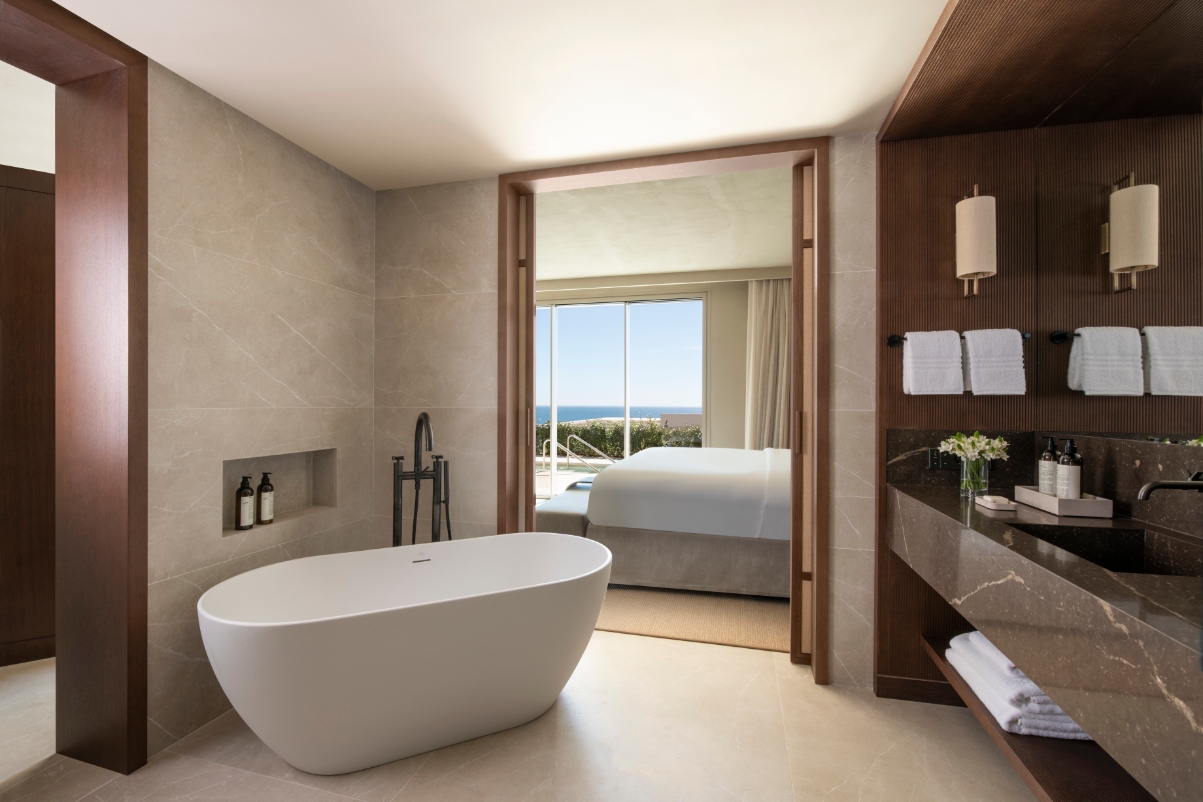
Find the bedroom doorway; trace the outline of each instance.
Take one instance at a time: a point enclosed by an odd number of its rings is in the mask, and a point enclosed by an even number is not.
[[[503,175],[499,182],[499,300],[498,527],[500,532],[535,529],[539,462],[550,431],[551,398],[541,405],[538,391],[539,341],[555,342],[550,333],[540,336],[540,308],[549,328],[553,314],[586,304],[607,305],[629,318],[634,301],[683,297],[682,286],[711,301],[727,293],[728,309],[740,309],[739,338],[717,336],[706,326],[702,354],[724,343],[729,357],[767,359],[763,392],[751,392],[758,371],[739,370],[722,374],[704,359],[705,391],[701,406],[703,448],[681,463],[687,449],[659,448],[633,453],[624,441],[623,460],[594,472],[595,485],[587,516],[578,510],[579,534],[605,542],[624,564],[675,574],[688,565],[690,582],[631,581],[638,585],[724,593],[734,581],[734,594],[788,597],[788,645],[791,661],[812,664],[816,683],[827,683],[827,492],[825,472],[827,437],[826,314],[827,300],[827,138],[819,138]],[[771,184],[784,189],[784,256],[768,263],[734,265],[719,277],[699,274],[685,280],[680,262],[634,272],[629,263],[647,256],[647,249],[620,254],[614,273],[641,272],[637,281],[594,271],[570,276],[558,251],[535,232],[554,229],[563,219],[565,190],[596,190],[594,198],[608,198],[644,183],[672,184],[676,178],[710,182],[714,189]],[[623,477],[637,479],[613,507],[638,511],[651,520],[666,509],[690,523],[600,523],[602,487],[617,486]],[[641,483],[639,475],[666,459],[670,478],[698,471],[721,484],[712,492],[695,489],[697,503],[659,504],[670,484],[699,485],[698,477]],[[777,300],[764,304],[773,347],[759,349],[747,321],[759,307],[748,300],[753,284]],[[721,425],[716,390],[738,400],[739,413]],[[630,439],[631,383],[624,381],[622,435]],[[571,253],[583,255],[599,250],[585,236],[571,239]],[[744,407],[767,405],[756,426],[745,423]],[[633,558],[648,543],[662,549],[665,559]],[[732,503],[715,503],[731,476]],[[630,550],[607,538],[634,537]],[[713,472],[700,464],[707,460],[723,463]],[[551,502],[544,502],[538,517],[545,522]],[[621,229],[608,235],[613,242],[628,233]],[[739,489],[744,481],[758,482],[757,489]],[[627,503],[643,494],[649,504]],[[556,279],[547,278],[550,265],[556,265]],[[696,214],[684,218],[697,230]]]

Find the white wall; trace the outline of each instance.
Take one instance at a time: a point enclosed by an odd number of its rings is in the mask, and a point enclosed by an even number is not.
[[[4,165],[51,173],[55,172],[55,85],[0,60],[0,165]]]
[[[707,365],[709,371],[707,400],[709,419],[708,447],[744,448],[744,436],[748,286],[747,281],[709,284],[708,302]]]

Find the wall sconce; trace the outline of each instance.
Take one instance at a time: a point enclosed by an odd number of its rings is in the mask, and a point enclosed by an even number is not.
[[[979,196],[978,185],[974,184],[973,197],[968,196],[956,204],[956,277],[964,281],[964,297],[978,294],[978,283],[980,279],[997,275],[996,210],[995,198],[991,196]],[[972,294],[970,290],[970,280],[972,280]]]
[[[1113,293],[1136,289],[1138,272],[1157,268],[1159,259],[1159,190],[1157,185],[1135,185],[1134,173],[1111,185],[1109,221],[1102,226],[1102,254],[1109,254],[1109,269],[1113,278]],[[1120,274],[1130,275],[1130,286],[1120,289]],[[1120,188],[1126,182],[1126,188]]]

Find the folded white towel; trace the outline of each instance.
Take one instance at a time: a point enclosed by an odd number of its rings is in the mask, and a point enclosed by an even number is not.
[[[1141,339],[1136,329],[1123,327],[1086,327],[1077,329],[1078,336],[1074,338],[1069,361],[1068,384],[1071,390],[1083,391],[1087,395],[1143,395],[1144,388]]]
[[[949,648],[946,653],[946,658],[966,682],[1004,730],[1017,734],[1079,740],[1093,740],[1066,715],[1063,719],[1051,720],[1047,717],[1034,717],[1026,714],[1004,701],[958,651]]]
[[[1203,396],[1203,327],[1173,327],[1145,326],[1144,331],[1144,390],[1154,395]]]
[[[961,394],[964,390],[960,333],[953,331],[934,332],[907,332],[905,336],[903,364],[903,393],[918,395],[941,394]]]
[[[1019,331],[1012,329],[990,329],[965,332],[964,341],[970,379],[967,388],[971,387],[974,395],[1020,395],[1026,393],[1026,380],[1023,362],[1023,339]]]
[[[1027,716],[1040,717],[1067,718],[1063,710],[1050,699],[1040,688],[1018,669],[1013,673],[1003,668],[996,660],[989,657],[975,643],[969,633],[953,638],[950,644],[951,649],[961,655],[974,669],[1007,703],[1014,706]],[[988,643],[979,631],[980,639]],[[1001,655],[991,644],[990,648]]]
[[[988,659],[995,663],[1001,670],[1008,674],[1021,677],[1026,676],[1013,662],[979,631],[974,630],[965,636],[975,649]]]

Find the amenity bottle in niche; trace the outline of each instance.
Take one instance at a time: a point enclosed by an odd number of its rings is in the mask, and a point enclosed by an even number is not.
[[[1056,494],[1058,498],[1077,499],[1081,498],[1081,474],[1083,459],[1077,451],[1074,439],[1067,438],[1064,452],[1059,459],[1057,469],[1057,479]]]
[[[1057,495],[1057,477],[1058,461],[1061,455],[1056,446],[1056,437],[1046,437],[1047,442],[1046,448],[1039,458],[1038,467],[1038,492],[1053,496]]]
[[[250,483],[251,476],[243,476],[241,485],[236,491],[234,504],[235,526],[235,530],[248,530],[253,527],[255,519],[255,492]]]
[[[258,509],[257,524],[271,524],[274,520],[274,487],[271,483],[269,477],[271,472],[263,472],[261,484],[257,488]]]

